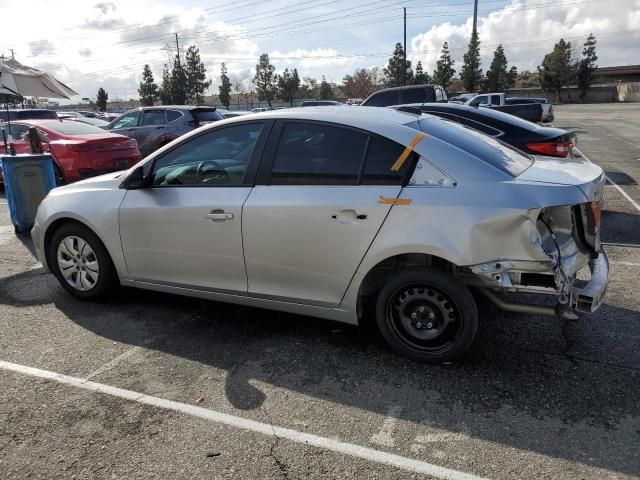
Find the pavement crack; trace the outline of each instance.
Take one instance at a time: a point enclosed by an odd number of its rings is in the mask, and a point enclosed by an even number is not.
[[[273,460],[275,464],[279,470],[281,474],[283,479],[288,480],[288,465],[278,457],[276,453],[276,449],[279,444],[282,438],[278,436],[270,414],[267,408],[265,406],[264,410],[267,421],[271,428],[274,439],[270,447],[269,455]]]

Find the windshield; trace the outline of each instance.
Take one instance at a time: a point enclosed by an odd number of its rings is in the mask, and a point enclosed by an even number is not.
[[[474,156],[507,174],[514,177],[518,176],[533,164],[533,158],[510,146],[485,134],[443,118],[428,117],[418,120],[419,128],[426,133],[446,142]]]
[[[44,127],[64,135],[77,135],[100,134],[104,135],[106,132],[102,129],[95,126],[84,123],[73,121],[47,121],[40,124]]]

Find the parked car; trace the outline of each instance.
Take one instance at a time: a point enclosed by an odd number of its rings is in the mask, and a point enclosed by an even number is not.
[[[544,108],[540,104],[528,102],[513,102],[506,97],[504,93],[489,93],[476,95],[465,102],[465,105],[478,108],[480,107],[502,111],[533,122],[542,122]]]
[[[233,118],[239,116],[247,115],[252,113],[253,112],[236,110],[232,111],[224,109],[217,108],[217,112],[221,114],[223,118],[227,119],[228,118]]]
[[[573,155],[573,148],[577,143],[577,129],[564,129],[547,127],[528,121],[507,113],[490,109],[481,109],[464,105],[448,103],[431,103],[429,104],[417,104],[393,107],[402,110],[432,114],[456,122],[489,135],[532,155],[544,155],[558,157],[568,157]]]
[[[99,118],[79,117],[78,118],[74,118],[70,119],[70,120],[79,122],[95,126],[101,128],[106,129],[110,122],[107,121]]]
[[[107,112],[102,112],[98,113],[97,118],[103,119],[108,121],[109,122],[113,121],[114,120],[120,116],[120,114],[113,113]]]
[[[38,258],[70,293],[87,301],[113,293],[118,284],[297,313],[357,324],[372,320],[391,347],[409,357],[428,362],[450,361],[462,355],[473,342],[478,326],[478,311],[469,288],[478,288],[503,309],[569,317],[574,311],[593,312],[601,304],[608,278],[608,260],[600,245],[600,213],[605,178],[601,168],[585,160],[562,160],[528,156],[490,137],[441,118],[386,109],[329,107],[321,109],[292,109],[235,118],[193,131],[126,172],[111,174],[53,190],[40,205],[32,235]],[[553,306],[526,303],[526,292],[547,295]],[[524,303],[513,304],[496,296],[498,291],[513,291]],[[576,274],[590,265],[591,280],[577,283]]]
[[[144,107],[129,111],[114,120],[105,128],[109,131],[125,135],[137,140],[141,153],[146,156],[184,134],[205,124],[223,119],[222,115],[216,111],[216,107],[194,106],[181,106],[168,106]]]
[[[472,98],[478,94],[472,93],[465,93],[467,94],[463,94],[457,95],[448,99],[449,104],[450,103],[454,103],[463,104]]]
[[[506,99],[506,104],[518,104],[536,103],[541,105],[543,110],[542,118],[542,122],[553,122],[555,117],[552,104],[549,100],[545,98],[527,97],[510,97]]]
[[[78,111],[78,113],[87,118],[96,118],[98,117],[98,113],[90,111]]]
[[[338,101],[330,100],[307,100],[302,102],[301,101],[300,107],[323,106],[343,106],[346,105]]]
[[[256,107],[251,110],[252,113],[260,113],[262,112],[275,110],[275,108],[273,107]]]
[[[51,119],[56,120],[58,117],[55,111],[44,109],[10,109],[9,111],[2,109],[0,112],[0,120],[7,122],[8,118],[12,122],[15,120],[42,119]]]
[[[78,112],[70,111],[57,111],[58,118],[63,119],[67,119],[84,118],[84,116]]]
[[[123,136],[107,132],[97,127],[71,120],[20,120],[11,123],[11,132],[14,139],[17,153],[31,153],[30,145],[23,137],[31,127],[36,127],[45,150],[51,153],[54,163],[57,184],[69,183],[110,172],[128,169],[142,159],[136,141]]]
[[[447,96],[443,88],[438,85],[424,84],[426,85],[415,85],[400,87],[389,88],[377,91],[368,97],[360,106],[365,106],[386,107],[407,104],[429,102],[447,102]]]

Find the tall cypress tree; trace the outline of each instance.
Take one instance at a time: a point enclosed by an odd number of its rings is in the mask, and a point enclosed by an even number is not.
[[[450,81],[455,75],[456,71],[453,67],[455,62],[451,58],[449,50],[448,43],[444,41],[441,51],[440,57],[436,65],[436,70],[434,71],[432,81],[436,84],[441,86],[446,89]]]
[[[219,90],[219,94],[218,96],[221,103],[228,109],[231,101],[231,91],[232,87],[231,82],[227,74],[227,69],[224,61],[221,65],[221,70]]]
[[[140,83],[138,91],[139,92],[140,100],[142,106],[153,106],[155,101],[159,98],[159,92],[158,86],[155,82],[149,65],[145,64],[143,71],[143,81]]]
[[[171,100],[174,105],[185,105],[188,99],[187,86],[187,77],[183,66],[178,55],[176,56],[171,74],[170,86]]]
[[[98,108],[99,111],[104,112],[106,111],[107,105],[108,95],[104,88],[100,87],[97,93],[96,104]]]
[[[404,50],[401,43],[396,43],[393,55],[389,60],[387,65],[384,69],[384,82],[385,86],[390,87],[403,86],[403,76]],[[407,84],[411,84],[413,80],[413,72],[411,66],[411,61],[407,60],[406,65],[407,69],[406,72],[406,80]]]
[[[259,59],[259,62],[256,66],[256,71],[253,82],[256,87],[256,91],[259,101],[267,101],[271,108],[271,103],[275,96],[277,88],[276,89],[275,67],[271,64],[267,53],[262,53]]]
[[[502,45],[498,45],[494,53],[494,56],[489,69],[486,73],[487,81],[487,89],[492,92],[502,92],[505,88],[508,80],[507,61]]]
[[[463,82],[464,87],[467,92],[473,92],[477,90],[482,80],[482,74],[480,54],[480,42],[477,32],[473,32],[468,47],[467,53],[464,54],[463,59],[464,62],[461,70],[460,77]]]
[[[593,82],[594,74],[597,69],[596,62],[598,58],[596,52],[596,39],[593,33],[590,33],[586,41],[583,46],[582,57],[578,65],[577,72],[577,85],[580,91],[580,99],[584,98],[589,87]]]
[[[428,74],[424,72],[423,67],[421,61],[417,61],[413,84],[418,85],[426,84],[431,82],[431,78]]]
[[[159,90],[159,95],[160,101],[162,105],[169,105],[172,103],[171,90],[171,73],[166,65],[163,67],[162,80]]]
[[[562,89],[570,84],[575,79],[576,67],[572,54],[571,43],[561,39],[555,45],[553,51],[545,56],[541,66],[538,67],[541,87],[546,90],[555,92],[559,101]]]
[[[201,104],[204,100],[204,94],[211,84],[211,80],[206,80],[206,69],[200,57],[199,49],[195,46],[191,46],[187,48],[186,57],[185,75],[186,79],[186,99],[190,104],[197,105]]]

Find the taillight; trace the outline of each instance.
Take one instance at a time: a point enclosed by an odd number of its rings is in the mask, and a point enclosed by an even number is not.
[[[527,144],[526,147],[530,150],[543,155],[553,156],[560,157],[565,157],[569,155],[573,146],[572,142],[543,142],[539,143],[535,143]]]
[[[592,221],[593,223],[594,233],[598,233],[600,231],[601,221],[601,202],[591,202],[588,204],[591,215]]]

